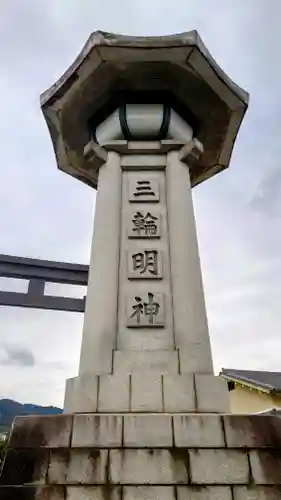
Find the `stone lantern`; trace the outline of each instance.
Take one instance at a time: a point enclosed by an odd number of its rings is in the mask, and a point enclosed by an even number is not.
[[[209,384],[210,398],[199,406],[198,411],[223,410],[227,408],[228,395],[222,379],[214,377],[191,193],[191,188],[228,167],[235,139],[247,107],[248,95],[228,78],[212,58],[195,30],[178,35],[162,37],[132,37],[96,32],[89,39],[78,57],[66,72],[41,98],[42,109],[49,128],[59,168],[97,190],[95,220],[79,373],[78,377],[67,382],[65,411],[97,411],[97,389],[104,387],[109,400],[116,393],[120,399],[123,389],[129,401],[129,383],[134,394],[134,381],[141,374],[140,385],[135,389],[141,394],[145,377],[160,390],[160,380],[164,375],[176,389],[184,374],[191,388],[195,376]],[[144,409],[158,412],[160,391],[151,406]],[[194,410],[195,393],[191,391],[191,406],[180,407],[182,411]],[[151,318],[146,312],[153,309],[158,312]],[[114,411],[113,405],[103,404],[105,409]],[[129,409],[122,403],[117,411]]]
[[[41,98],[42,109],[49,129],[59,169],[97,190],[95,218],[78,377],[67,380],[64,411],[62,416],[17,418],[14,424],[0,481],[0,500],[38,499],[51,500],[247,500],[280,499],[280,418],[275,416],[229,415],[228,388],[224,379],[214,375],[192,199],[192,188],[228,167],[234,143],[247,107],[248,94],[231,81],[215,62],[195,31],[172,36],[140,38],[95,32],[89,39],[78,57],[66,72]]]

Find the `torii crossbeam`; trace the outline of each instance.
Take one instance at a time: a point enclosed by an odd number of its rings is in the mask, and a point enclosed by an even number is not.
[[[36,259],[0,254],[0,277],[18,279],[23,279],[29,282],[27,294],[15,291],[6,291],[0,290],[0,306],[9,306],[30,308],[76,312],[84,312],[85,308],[85,298],[80,298],[64,297],[49,295],[45,295],[45,287],[46,283],[52,283],[74,285],[87,286],[89,266],[85,265]]]

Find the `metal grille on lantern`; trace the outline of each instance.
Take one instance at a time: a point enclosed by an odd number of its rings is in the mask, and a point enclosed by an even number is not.
[[[171,138],[186,143],[192,138],[193,134],[192,128],[171,108],[163,104],[123,104],[118,108],[105,120],[98,126],[94,132],[95,139],[101,146],[112,140],[158,140]]]

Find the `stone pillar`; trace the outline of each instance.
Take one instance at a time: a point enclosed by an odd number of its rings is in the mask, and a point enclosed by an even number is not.
[[[228,393],[225,381],[213,375],[212,361],[203,290],[188,166],[180,159],[188,146],[192,149],[194,140],[184,147],[173,140],[163,153],[163,145],[157,146],[146,142],[128,143],[120,154],[109,151],[107,161],[100,167],[92,254],[84,324],[79,376],[67,381],[65,404],[65,412],[118,412],[122,411],[181,412],[219,412],[228,410]]]

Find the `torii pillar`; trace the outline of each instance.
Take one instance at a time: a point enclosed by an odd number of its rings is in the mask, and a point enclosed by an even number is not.
[[[280,431],[280,423],[272,417],[257,426],[257,418],[226,415],[229,411],[228,390],[225,380],[214,375],[192,199],[192,188],[228,167],[234,143],[247,106],[248,95],[228,78],[212,58],[197,33],[193,32],[172,36],[140,38],[97,32],[90,37],[79,56],[58,82],[42,95],[41,104],[50,132],[59,168],[97,190],[95,218],[79,371],[78,376],[67,381],[63,417],[16,419],[1,480],[7,486],[12,453],[25,452],[16,456],[16,487],[2,499],[27,498],[27,488],[33,485],[29,498],[60,500],[120,499],[131,500],[159,499],[170,500],[236,500],[280,498],[280,490],[266,485],[280,483],[280,452],[261,457],[259,447],[276,447],[277,431],[272,434],[273,427]],[[21,464],[33,464],[27,470]]]

